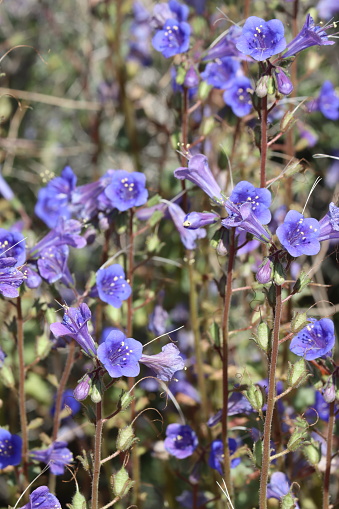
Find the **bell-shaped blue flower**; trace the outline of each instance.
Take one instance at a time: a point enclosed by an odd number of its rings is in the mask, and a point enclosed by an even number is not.
[[[236,57],[241,60],[251,60],[251,58],[247,57],[237,49],[236,45],[241,35],[242,29],[237,25],[232,25],[227,31],[218,41],[209,48],[206,55],[202,60],[211,60],[219,58],[230,57]]]
[[[208,463],[211,468],[216,469],[223,476],[224,455],[224,451],[223,442],[220,440],[214,440],[211,445],[211,449],[209,457]],[[233,455],[237,449],[237,443],[235,439],[229,437],[228,443],[230,455]],[[231,468],[235,468],[236,466],[240,464],[241,460],[240,458],[235,458],[231,460]]]
[[[47,486],[41,486],[36,489],[29,495],[29,499],[30,499],[29,503],[18,509],[62,509],[59,501],[49,490]]]
[[[319,110],[325,117],[331,120],[339,120],[339,97],[331,81],[327,80],[323,84],[320,91],[319,96],[314,100],[310,102],[308,106],[310,111],[315,111]]]
[[[298,35],[288,44],[286,48],[286,52],[283,54],[283,58],[289,57],[295,55],[301,51],[308,48],[313,46],[332,45],[334,44],[334,41],[330,41],[326,32],[330,28],[331,28],[335,25],[331,24],[321,26],[315,25],[313,18],[308,14],[305,21],[304,25]]]
[[[185,228],[183,224],[185,220],[185,214],[179,205],[174,203],[170,203],[168,207],[168,211],[172,219],[174,224],[178,231],[180,235],[181,240],[186,249],[191,250],[196,249],[196,243],[197,239],[206,237],[206,232],[203,228],[198,228],[193,230]]]
[[[332,320],[325,318],[318,320],[312,318],[308,321],[311,323],[304,328],[295,336],[293,338],[290,344],[290,350],[297,355],[303,357],[307,360],[313,360],[323,356],[329,354],[333,348],[335,343],[334,326]]]
[[[183,167],[177,168],[174,172],[175,177],[181,180],[187,179],[202,189],[210,198],[218,203],[225,201],[222,196],[220,187],[216,181],[209,167],[207,157],[202,154],[198,154],[191,157],[188,161],[188,167]]]
[[[149,331],[158,336],[163,335],[166,331],[166,323],[169,317],[168,312],[163,308],[161,304],[157,304],[154,308],[153,312],[149,316],[148,327]]]
[[[320,249],[319,234],[319,230],[320,226],[318,220],[311,218],[306,218],[300,213],[294,210],[290,210],[287,214],[282,225],[278,226],[276,233],[282,245],[291,256],[296,257],[303,255],[314,255],[318,253]]]
[[[191,427],[187,425],[175,424],[171,424],[167,426],[166,433],[166,438],[164,442],[165,449],[173,456],[179,459],[183,459],[192,455],[198,445],[198,439],[196,434]]]
[[[0,427],[0,469],[4,469],[8,466],[13,465],[14,466],[20,464],[22,455],[22,440],[20,436],[12,434],[8,431]]]
[[[238,50],[246,55],[248,55],[258,61],[263,61],[284,50],[286,46],[286,41],[284,37],[284,25],[279,19],[273,19],[267,22],[263,19],[254,16],[250,16],[246,21],[242,29],[242,33],[237,42],[236,46]]]
[[[234,188],[228,200],[232,202],[236,205],[239,206],[245,203],[249,203],[254,216],[256,217],[261,224],[265,225],[269,223],[271,219],[271,214],[269,210],[271,203],[271,194],[269,190],[265,188],[257,188],[247,181],[240,181]]]
[[[263,226],[254,213],[252,204],[249,201],[239,206],[228,200],[226,203],[226,209],[229,213],[228,217],[222,220],[221,223],[226,229],[235,228],[240,228],[251,234],[257,239],[262,242],[267,243],[271,240],[271,235]]]
[[[329,206],[329,211],[319,222],[319,241],[332,240],[339,239],[339,207],[335,206],[332,201]]]
[[[118,330],[113,330],[98,347],[97,356],[106,369],[109,374],[112,378],[117,378],[123,376],[133,377],[138,375],[140,371],[139,361],[142,355],[142,344],[138,341],[132,338],[127,338],[124,333]]]
[[[202,79],[208,84],[218,89],[224,89],[229,88],[238,71],[240,70],[240,65],[239,61],[234,58],[230,57],[226,57],[219,59],[218,58],[216,62],[208,63],[205,69],[201,74]]]
[[[167,19],[161,29],[157,31],[152,40],[152,46],[166,58],[172,57],[172,56],[186,52],[189,48],[191,28],[187,21],[180,22],[174,19]]]
[[[128,299],[132,291],[131,287],[125,278],[125,273],[122,267],[118,263],[105,268],[99,269],[96,275],[96,287],[100,299],[116,308],[120,308],[124,300]]]
[[[0,227],[0,258],[8,257],[12,257],[16,259],[16,266],[20,266],[23,265],[26,259],[25,246],[25,239],[23,235],[19,232],[15,231],[9,231]]]
[[[183,358],[181,357],[179,349],[173,343],[169,343],[162,347],[162,352],[154,355],[141,355],[140,362],[144,364],[156,373],[157,378],[164,381],[171,381],[175,373],[180,370],[184,369],[185,365]]]
[[[22,284],[26,278],[26,274],[22,272],[15,267],[16,263],[16,259],[11,257],[5,258],[0,258],[0,293],[4,296],[8,298],[14,298],[19,296],[19,291],[18,289]]]
[[[40,275],[50,284],[60,281],[62,283],[66,286],[70,286],[75,284],[71,275],[67,264],[69,252],[69,249],[67,245],[63,245],[56,248],[49,247],[41,252],[40,257],[37,262]]]
[[[267,486],[267,499],[272,498],[276,499],[281,500],[283,496],[287,495],[290,491],[290,487],[291,485],[286,475],[282,472],[275,472],[271,475],[270,482]],[[294,504],[295,509],[300,509],[298,503],[294,500]]]
[[[250,80],[246,77],[238,77],[233,80],[231,86],[224,92],[223,97],[224,102],[231,108],[234,114],[239,117],[242,117],[250,113],[252,109],[252,102],[251,95],[253,91]]]
[[[65,465],[70,464],[73,460],[73,455],[67,447],[67,442],[60,441],[56,441],[51,444],[48,448],[42,449],[33,449],[29,454],[30,458],[33,460],[44,463],[49,465],[52,474],[56,475],[60,475],[64,474],[65,470]]]
[[[131,173],[124,170],[117,170],[112,174],[111,182],[105,190],[105,194],[109,201],[112,207],[117,209],[120,211],[125,211],[133,207],[142,205],[146,203],[148,196],[148,192],[145,187],[146,181],[145,175],[139,172],[133,172]]]

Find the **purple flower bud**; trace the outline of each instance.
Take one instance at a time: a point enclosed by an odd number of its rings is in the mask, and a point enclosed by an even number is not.
[[[210,213],[206,213],[192,212],[187,214],[184,220],[183,225],[186,229],[192,230],[215,223],[219,218],[218,214]]]
[[[327,381],[323,391],[323,396],[324,400],[328,403],[332,403],[336,398],[336,388],[333,380],[333,376],[330,376]]]
[[[86,374],[80,381],[73,391],[73,395],[76,400],[78,401],[82,401],[86,399],[89,394],[91,387],[92,382],[90,377]]]
[[[293,86],[291,81],[285,73],[281,67],[277,67],[274,71],[275,76],[278,90],[281,94],[285,95],[289,95],[293,90]]]
[[[191,66],[186,73],[186,75],[184,81],[184,86],[187,88],[193,88],[198,86],[199,84],[199,76],[194,67],[192,66]]]
[[[261,284],[266,284],[270,282],[271,281],[272,273],[272,264],[269,258],[266,258],[260,266],[257,271],[256,276],[257,281]]]

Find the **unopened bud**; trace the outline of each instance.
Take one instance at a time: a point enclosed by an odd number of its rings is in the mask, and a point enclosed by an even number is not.
[[[268,92],[268,84],[269,76],[265,75],[260,78],[257,83],[256,86],[255,92],[258,97],[262,98],[267,96]]]
[[[291,81],[287,75],[285,73],[282,68],[278,67],[274,70],[274,74],[277,88],[280,93],[281,94],[285,95],[289,95],[293,90],[293,85]]]
[[[258,326],[257,331],[254,337],[253,338],[254,340],[261,349],[266,353],[270,350],[271,340],[271,330],[265,322],[261,322]]]
[[[112,492],[113,490],[114,495],[120,498],[123,498],[129,491],[132,487],[134,483],[129,477],[127,472],[125,468],[121,468],[117,473],[112,475],[111,480]]]
[[[123,451],[130,449],[133,444],[139,439],[135,438],[134,431],[131,425],[126,426],[126,427],[119,429],[116,445],[118,450]]]
[[[100,384],[97,383],[93,384],[90,396],[93,403],[98,403],[100,402],[102,398],[100,388]]]
[[[258,385],[256,385],[251,382],[247,390],[243,391],[243,394],[248,400],[252,406],[256,411],[261,411],[263,406],[264,406],[264,393],[262,388]]]
[[[324,388],[323,393],[324,400],[328,403],[332,403],[336,398],[336,390],[335,383],[334,385],[332,374],[328,379]]]
[[[289,387],[298,387],[307,380],[310,375],[307,370],[305,362],[303,358],[302,358],[293,364],[288,361],[288,365],[287,382]]]
[[[272,273],[272,263],[269,258],[265,258],[263,262],[258,269],[256,273],[256,278],[259,284],[266,284],[270,282],[271,281]]]
[[[295,451],[302,446],[305,445],[308,437],[308,431],[309,430],[305,429],[296,428],[293,432],[287,444],[287,449],[290,451]]]
[[[320,443],[312,439],[311,439],[310,443],[303,448],[303,453],[304,455],[311,465],[316,466],[320,462],[321,458],[321,447]]]
[[[198,86],[199,84],[199,76],[193,66],[191,66],[186,73],[186,75],[184,81],[184,86],[187,88],[193,88]]]
[[[77,386],[75,388],[73,392],[73,395],[76,400],[81,401],[85,400],[89,394],[91,390],[91,388],[92,382],[90,377],[86,374],[79,382]]]

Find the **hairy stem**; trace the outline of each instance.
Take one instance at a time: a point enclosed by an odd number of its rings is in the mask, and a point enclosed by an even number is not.
[[[324,477],[323,490],[323,502],[322,509],[329,509],[330,505],[330,495],[329,491],[330,485],[331,463],[332,457],[333,439],[334,435],[335,411],[335,401],[330,404],[330,414],[328,423],[327,434],[327,444],[326,461],[326,465]]]
[[[96,427],[94,445],[93,473],[92,484],[91,505],[91,509],[98,509],[98,504],[99,482],[100,477],[101,457],[101,447],[103,426],[102,411],[102,401],[96,404]]]
[[[228,411],[228,402],[229,390],[228,386],[229,382],[228,377],[228,369],[229,327],[229,319],[232,294],[232,287],[233,269],[235,257],[235,231],[232,227],[230,234],[229,253],[224,300],[224,305],[222,321],[222,332],[223,356],[222,369],[223,375],[222,379],[223,389],[222,432],[222,436],[224,448],[224,470],[225,480],[228,492],[232,497],[232,488],[230,468],[230,456],[228,442],[228,425],[227,421]]]
[[[268,114],[267,109],[267,95],[261,99],[261,146],[260,150],[261,154],[260,171],[260,187],[266,187],[266,171],[267,149],[267,118]]]
[[[25,391],[25,372],[24,349],[24,340],[23,321],[21,301],[21,297],[17,297],[17,343],[19,363],[19,404],[20,424],[22,436],[22,452],[23,474],[23,480],[22,487],[23,491],[27,487],[29,482],[28,475],[28,427],[26,410]]]
[[[274,317],[274,322],[272,346],[272,350],[270,358],[269,367],[268,387],[267,406],[264,428],[263,452],[262,465],[260,480],[260,496],[259,509],[267,509],[267,485],[269,473],[270,461],[270,448],[272,424],[273,415],[276,398],[276,373],[279,345],[279,335],[282,306],[281,294],[282,290],[281,286],[276,285],[276,303]]]

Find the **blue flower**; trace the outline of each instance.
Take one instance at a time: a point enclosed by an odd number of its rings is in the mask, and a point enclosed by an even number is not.
[[[231,57],[233,56],[244,60],[250,60],[250,58],[246,57],[237,49],[236,44],[238,40],[241,35],[242,30],[239,26],[235,25],[229,28],[224,36],[218,40],[218,42],[212,45],[208,50],[206,55],[202,60],[210,60],[218,58]]]
[[[8,466],[13,465],[14,466],[20,464],[22,455],[22,440],[20,436],[12,434],[8,431],[6,429],[0,428],[0,469],[4,469]]]
[[[99,346],[98,348],[97,355],[99,359],[104,366],[111,377],[116,378],[123,376],[133,377],[138,375],[140,371],[139,361],[142,355],[142,344],[138,341],[132,338],[127,338],[124,333],[118,330],[113,330]]]
[[[19,232],[15,231],[10,231],[0,228],[0,257],[3,258],[12,257],[16,259],[16,266],[20,266],[24,264],[26,258],[25,247],[25,239],[23,235]]]
[[[274,498],[280,500],[284,496],[290,492],[290,483],[285,473],[279,472],[274,472],[271,476],[270,482],[267,486],[267,499]],[[299,509],[299,506],[296,501],[294,508]]]
[[[34,449],[29,453],[30,459],[47,464],[49,464],[51,471],[53,475],[60,475],[64,474],[65,470],[65,465],[70,464],[73,460],[73,455],[67,447],[67,443],[62,441],[56,441],[51,444],[48,448],[44,449]]]
[[[140,362],[144,364],[156,373],[157,378],[164,381],[171,381],[175,373],[180,370],[184,369],[185,365],[183,358],[181,357],[179,349],[172,343],[169,343],[162,347],[162,352],[154,355],[141,355]]]
[[[90,356],[96,356],[96,349],[94,341],[88,330],[88,322],[91,318],[91,312],[86,303],[82,303],[78,308],[71,307],[66,309],[61,323],[57,322],[50,325],[50,329],[56,338],[60,337],[67,336],[75,340],[84,351]]]
[[[19,288],[26,278],[26,274],[22,272],[15,267],[16,263],[16,259],[11,257],[5,258],[0,258],[0,293],[4,296],[10,298],[14,298],[19,296]]]
[[[303,255],[314,255],[318,253],[320,249],[319,234],[319,223],[316,219],[310,218],[306,219],[302,214],[294,210],[290,210],[287,214],[282,225],[277,228],[276,233],[281,243],[291,256],[296,257]]]
[[[66,287],[75,284],[71,275],[67,264],[69,252],[69,249],[67,245],[63,245],[56,248],[50,247],[42,251],[41,252],[37,264],[40,275],[50,284],[60,280]]]
[[[248,55],[258,61],[263,61],[274,55],[279,53],[285,49],[286,43],[284,36],[284,25],[279,19],[273,19],[267,22],[264,20],[255,16],[251,16],[246,21],[243,27],[241,36],[239,38],[236,45],[237,49],[246,55]]]
[[[339,12],[339,5],[337,1],[338,0],[320,0],[316,7],[317,10],[320,18],[326,19],[330,19],[331,18],[338,12]]]
[[[333,45],[335,41],[329,41],[326,31],[334,25],[329,25],[319,26],[315,25],[313,18],[308,14],[305,22],[303,27],[297,36],[288,44],[286,48],[286,52],[283,54],[283,58],[289,57],[294,55],[298,53],[303,50],[316,45],[320,46],[325,45]]]
[[[45,188],[39,190],[37,203],[35,207],[35,212],[38,217],[44,221],[49,228],[54,228],[58,221],[59,217],[70,218],[72,210],[71,205],[71,201],[72,193],[75,188],[77,179],[71,168],[67,165],[63,170],[60,177],[55,177],[49,182]]]
[[[175,0],[171,0],[167,3],[159,3],[154,6],[152,20],[152,25],[156,28],[162,28],[168,19],[174,19],[180,22],[187,20],[189,13],[189,8],[185,5],[181,4]]]
[[[233,392],[230,397],[228,401],[228,410],[227,415],[232,416],[242,414],[249,414],[253,412],[253,409],[247,398],[240,392]],[[209,427],[213,427],[221,422],[222,416],[222,408],[216,414],[209,418],[207,424]]]
[[[339,239],[339,207],[336,207],[332,201],[329,206],[329,211],[319,222],[320,229],[319,230],[319,241],[332,240]]]
[[[322,86],[318,98],[310,103],[309,108],[312,111],[318,110],[327,118],[331,120],[339,120],[339,97],[337,94],[333,85],[330,81],[325,81]]]
[[[72,203],[75,214],[79,219],[86,222],[89,221],[101,211],[109,211],[113,208],[111,205],[104,192],[108,185],[111,184],[115,170],[109,170],[98,180],[75,188],[75,189],[72,195]]]
[[[329,409],[329,404],[325,400],[321,393],[319,391],[315,391],[315,399],[314,403],[310,405],[310,409],[309,407],[304,414],[309,423],[313,423],[319,417],[321,420],[328,421],[330,412]]]
[[[206,213],[192,212],[188,214],[184,219],[183,226],[188,229],[193,230],[198,229],[198,228],[212,224],[219,220],[221,218],[217,214],[213,213]]]
[[[240,206],[245,203],[249,203],[254,216],[256,217],[261,224],[265,225],[269,223],[271,219],[271,214],[269,210],[271,203],[271,194],[269,190],[265,188],[255,188],[250,182],[244,181],[240,181],[234,188],[229,198],[229,201],[238,206]]]
[[[148,192],[145,186],[146,180],[145,175],[139,172],[134,172],[130,173],[124,170],[117,170],[112,174],[111,183],[105,188],[105,194],[112,207],[117,209],[120,211],[125,211],[133,207],[142,205],[147,202]]]
[[[125,279],[125,274],[123,269],[118,263],[105,268],[99,269],[96,274],[96,286],[100,299],[116,308],[120,308],[122,304],[122,301],[128,299],[132,291],[131,287]]]
[[[240,77],[234,79],[231,86],[224,92],[223,97],[224,103],[230,106],[234,114],[239,117],[242,117],[250,113],[252,107],[252,103],[251,94],[253,91],[250,80],[245,77]]]
[[[229,88],[238,71],[240,70],[240,64],[235,58],[229,57],[224,57],[212,63],[208,63],[205,69],[201,74],[201,77],[210,85],[218,89],[224,89]]]
[[[181,180],[187,179],[202,189],[210,198],[218,203],[224,201],[222,196],[220,187],[217,183],[209,167],[207,157],[202,154],[198,154],[191,157],[188,161],[188,167],[183,167],[177,168],[174,172],[175,177]]]
[[[274,72],[274,76],[276,81],[277,88],[280,93],[284,95],[289,95],[293,90],[293,85],[291,81],[284,71],[281,67],[276,67],[273,72]]]
[[[198,445],[198,439],[195,433],[190,426],[186,425],[176,424],[171,424],[167,426],[166,433],[166,438],[164,442],[164,446],[167,451],[173,456],[179,459],[183,459],[192,455]]]
[[[45,486],[41,486],[36,489],[29,495],[29,499],[30,499],[29,503],[22,507],[17,509],[62,509],[59,501],[54,495],[50,493],[49,489]]]
[[[75,399],[73,395],[73,391],[71,389],[67,389],[63,392],[62,396],[61,405],[61,410],[63,410],[67,407],[68,407],[70,411],[72,416],[73,416],[80,411],[81,407],[80,403]],[[55,400],[53,406],[51,409],[51,414],[54,415],[55,411]],[[63,417],[63,419],[66,419],[70,417],[70,415],[65,416],[67,417]]]
[[[163,54],[164,58],[168,58],[178,54],[186,52],[189,48],[190,36],[191,29],[189,24],[185,22],[179,22],[174,19],[167,19],[162,29],[157,31],[152,40],[152,44],[155,49]]]
[[[224,451],[223,442],[220,440],[214,440],[211,445],[211,449],[209,457],[208,463],[211,468],[216,469],[223,476],[224,455]],[[235,439],[229,437],[228,442],[230,457],[234,454],[237,448],[237,443]],[[231,468],[235,468],[236,466],[240,464],[241,460],[240,458],[235,458],[231,460]]]
[[[293,338],[290,344],[290,350],[297,355],[303,357],[307,360],[313,360],[323,356],[329,354],[333,348],[335,343],[334,326],[333,322],[329,318],[324,318],[318,321],[313,318],[309,319],[310,323],[295,336]]]
[[[196,243],[197,239],[206,237],[206,230],[199,228],[194,230],[190,230],[184,227],[183,224],[186,216],[184,212],[181,207],[174,203],[169,203],[168,210],[174,224],[178,231],[180,235],[181,240],[186,249],[191,250],[196,249]]]
[[[226,209],[229,213],[229,216],[221,221],[222,226],[228,229],[233,228],[240,228],[251,234],[260,241],[266,243],[271,240],[271,234],[264,228],[262,224],[254,214],[253,205],[248,201],[239,206],[228,200],[225,205]]]

